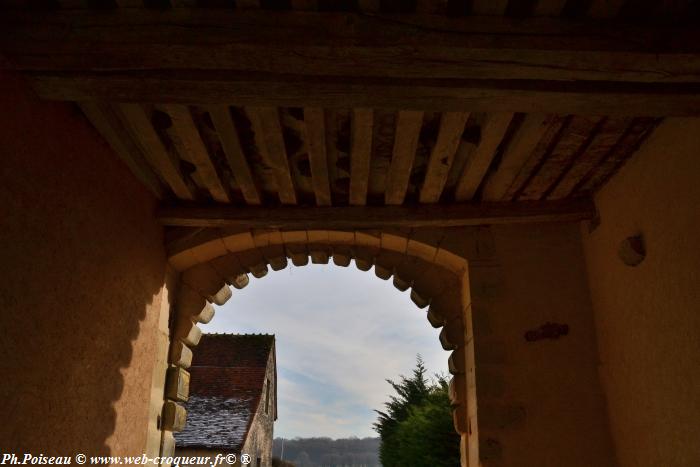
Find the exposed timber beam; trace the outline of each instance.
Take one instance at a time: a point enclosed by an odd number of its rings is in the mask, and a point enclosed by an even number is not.
[[[283,12],[177,8],[172,10],[122,9],[113,11],[67,10],[38,14],[34,11],[5,10],[1,20],[0,45],[19,69],[29,71],[155,71],[188,69],[246,71],[333,76],[420,78],[516,79],[660,82],[694,82],[700,75],[700,31],[690,27],[657,27],[648,24],[640,26],[602,22],[561,20],[553,18],[513,18],[476,16],[459,18],[431,15],[382,16],[345,13]]]
[[[198,103],[214,103],[248,106],[380,107],[396,109],[431,110],[666,115],[700,115],[700,29],[668,28],[542,18],[513,19],[494,16],[455,18],[424,15],[394,17],[341,13],[200,10],[179,8],[166,11],[121,8],[107,15],[87,10],[60,11],[37,15],[32,12],[4,11],[0,23],[0,49],[14,68],[27,74],[40,95],[50,99]]]
[[[399,205],[404,202],[416,152],[423,120],[423,112],[417,111],[399,111],[398,113],[391,161],[387,175],[385,195],[385,203],[391,205]]]
[[[396,80],[331,80],[292,76],[243,76],[239,73],[215,73],[211,72],[171,73],[126,75],[73,73],[59,75],[40,73],[26,74],[38,95],[46,99],[75,101],[98,100],[108,101],[198,104],[223,104],[241,106],[260,106],[345,108],[354,107],[443,111],[510,112],[631,116],[700,116],[700,83],[685,84],[607,83],[591,86],[587,83],[541,82],[524,83],[510,81],[429,80],[419,83]]]
[[[230,227],[290,229],[371,229],[387,227],[397,228],[436,227],[545,222],[570,222],[594,218],[595,208],[590,198],[578,200],[526,202],[404,206],[299,207],[294,206],[274,208],[220,206],[216,207],[190,207],[186,206],[162,207],[156,215],[162,225],[192,227]]]
[[[372,136],[374,116],[372,109],[354,109],[352,114],[351,133],[351,151],[350,156],[351,160],[350,205],[366,205],[371,163]]]

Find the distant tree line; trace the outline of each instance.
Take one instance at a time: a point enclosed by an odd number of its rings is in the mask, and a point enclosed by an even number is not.
[[[325,437],[316,438],[301,438],[289,439],[275,438],[273,444],[273,457],[282,459],[282,444],[284,440],[284,461],[290,462],[295,467],[381,467],[379,460],[379,438],[355,438],[333,439]]]
[[[381,438],[380,455],[381,464],[385,467],[456,467],[460,466],[459,437],[454,428],[451,405],[448,392],[448,384],[445,377],[437,376],[431,381],[426,378],[426,369],[419,355],[416,366],[411,377],[401,376],[399,382],[387,380],[397,393],[385,405],[385,411],[377,411],[379,417],[374,426]]]

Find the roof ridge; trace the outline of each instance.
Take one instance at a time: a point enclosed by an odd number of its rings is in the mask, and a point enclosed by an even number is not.
[[[203,333],[204,336],[208,336],[231,337],[251,337],[255,336],[262,337],[275,337],[275,334],[261,333]]]

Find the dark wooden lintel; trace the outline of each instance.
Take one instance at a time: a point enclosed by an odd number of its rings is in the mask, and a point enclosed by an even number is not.
[[[449,18],[432,15],[385,16],[342,13],[235,11],[178,8],[167,11],[122,8],[108,13],[85,10],[37,13],[4,10],[0,16],[0,51],[12,67],[28,76],[40,96],[51,99],[81,101],[142,102],[255,106],[352,107],[418,110],[488,112],[531,112],[610,115],[700,115],[700,29],[683,27],[639,26],[597,21],[572,21],[553,18],[517,19],[498,17]]]
[[[157,218],[161,224],[168,226],[201,227],[238,227],[262,229],[318,229],[329,230],[395,228],[444,227],[545,222],[574,222],[595,217],[595,207],[591,199],[559,201],[490,203],[475,203],[465,204],[402,206],[301,207],[295,206],[272,208],[228,206],[199,207],[195,206],[162,206],[157,213]]]

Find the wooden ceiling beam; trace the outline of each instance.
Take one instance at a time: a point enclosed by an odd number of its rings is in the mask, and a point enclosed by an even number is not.
[[[333,230],[356,229],[437,227],[543,222],[573,222],[595,217],[595,208],[591,199],[576,199],[578,200],[502,203],[456,204],[448,205],[316,207],[302,207],[294,206],[271,208],[229,206],[209,207],[163,206],[157,213],[158,221],[164,225],[190,227],[227,227],[236,226],[255,229],[316,229]]]
[[[119,9],[107,15],[89,10],[56,11],[41,15],[19,11],[4,11],[0,23],[0,50],[14,68],[27,74],[41,96],[51,99],[197,103],[219,103],[248,106],[378,107],[390,109],[612,114],[617,115],[699,115],[700,110],[700,32],[699,28],[644,26],[540,17],[514,19],[495,16],[453,18],[430,15],[407,15],[399,17],[345,13],[235,11],[178,8],[170,10]]]
[[[574,163],[576,158],[585,152],[591,144],[603,121],[602,117],[587,117],[573,116],[569,121],[563,133],[554,147],[550,150],[545,159],[525,185],[519,196],[518,200],[538,200],[548,196],[549,190],[564,173],[567,167]]]
[[[586,86],[581,83],[540,82],[527,84],[508,81],[434,81],[418,83],[399,80],[379,81],[369,79],[348,82],[287,76],[245,76],[241,73],[217,73],[205,72],[183,73],[170,72],[120,75],[107,73],[91,74],[72,73],[66,74],[26,73],[28,79],[40,97],[52,100],[83,101],[94,100],[127,102],[176,103],[199,105],[222,104],[241,106],[259,106],[345,108],[405,109],[436,111],[505,112],[626,116],[700,116],[700,84],[652,85],[641,83],[609,83],[598,86]]]
[[[399,111],[397,115],[396,128],[391,160],[386,179],[385,203],[389,205],[399,205],[404,202],[415,157],[423,121],[423,111]]]
[[[185,8],[158,10],[128,8],[111,11],[109,15],[93,10],[66,10],[37,14],[33,11],[4,10],[0,23],[0,48],[18,70],[50,72],[123,72],[181,70],[222,70],[316,76],[500,80],[504,78],[548,81],[697,82],[700,77],[700,32],[697,28],[620,24],[582,20],[576,21],[553,18],[509,18],[501,16],[470,16],[458,18],[434,15],[410,15],[394,16],[341,13],[250,11]]]
[[[180,163],[176,156],[170,153],[161,140],[144,108],[140,104],[130,103],[124,103],[118,106],[127,126],[146,157],[152,166],[158,170],[178,198],[186,200],[193,200],[195,196],[192,188],[180,170]]]
[[[231,202],[228,192],[219,176],[202,139],[198,129],[187,106],[171,104],[163,106],[163,110],[170,116],[174,131],[173,143],[178,151],[195,165],[200,179],[215,201],[226,203]]]
[[[473,198],[482,182],[496,154],[497,149],[503,140],[509,125],[513,117],[512,113],[496,113],[487,115],[486,120],[483,125],[480,142],[469,160],[468,160],[463,173],[457,185],[455,192],[455,199],[458,201],[467,201]]]
[[[94,101],[84,102],[79,103],[81,109],[88,119],[116,153],[129,167],[137,177],[159,200],[168,196],[168,191],[146,161],[139,147],[133,140],[129,132],[110,104]]]
[[[508,145],[504,150],[500,163],[492,174],[486,179],[481,196],[483,200],[492,202],[503,201],[522,169],[527,163],[540,141],[546,134],[550,126],[549,119],[545,114],[535,114],[525,115]]]
[[[321,108],[314,108],[308,107],[304,109],[304,116],[305,134],[312,180],[312,184],[316,200],[317,206],[330,206],[332,203],[329,178],[328,161],[326,149],[326,131],[324,110]]]
[[[248,107],[246,111],[252,123],[255,135],[255,142],[265,163],[271,168],[276,181],[279,199],[282,204],[292,205],[297,203],[296,192],[292,178],[278,109],[274,107],[265,106],[263,107]]]
[[[447,112],[441,116],[440,126],[436,143],[432,149],[428,162],[426,173],[419,197],[420,203],[434,203],[438,202],[441,196],[459,145],[469,114],[468,112]]]
[[[245,201],[249,204],[253,205],[257,205],[261,204],[261,197],[245,155],[242,149],[238,133],[230,113],[229,107],[225,105],[212,105],[207,108],[222,146],[225,155],[234,177],[240,188]]]
[[[354,109],[352,113],[351,130],[351,136],[350,161],[351,167],[349,200],[351,205],[366,205],[371,165],[372,139],[374,118],[372,109]]]
[[[598,165],[613,149],[619,140],[621,139],[631,122],[631,118],[607,118],[603,123],[589,146],[568,169],[557,183],[547,195],[547,199],[564,199],[572,194],[579,183],[590,173],[595,169]]]

